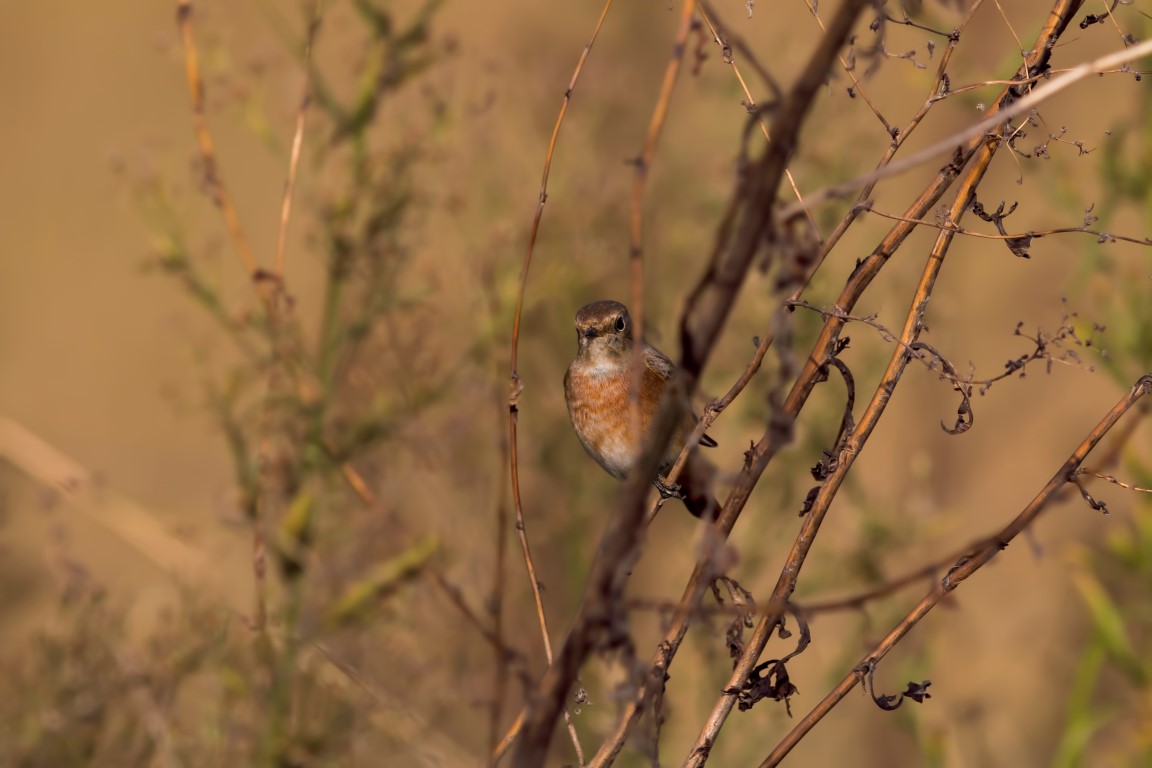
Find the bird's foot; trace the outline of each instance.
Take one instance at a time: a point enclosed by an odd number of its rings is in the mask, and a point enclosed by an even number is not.
[[[684,499],[685,495],[683,489],[678,485],[665,483],[661,478],[657,478],[653,482],[659,493],[662,499],[676,498],[677,499]]]

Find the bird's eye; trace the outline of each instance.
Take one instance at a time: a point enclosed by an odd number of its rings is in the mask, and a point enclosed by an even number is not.
[[[615,319],[615,329],[617,332],[621,332],[625,330],[625,322],[624,317],[620,316]]]

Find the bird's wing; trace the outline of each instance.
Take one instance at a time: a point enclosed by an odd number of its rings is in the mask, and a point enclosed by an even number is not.
[[[645,364],[648,370],[658,375],[662,383],[666,382],[671,376],[676,366],[671,359],[653,347],[645,345]],[[718,445],[714,439],[706,434],[701,437],[699,445],[706,447],[714,447]],[[687,401],[687,411],[692,414],[691,403]],[[662,388],[656,394],[658,395],[662,393]],[[697,418],[693,412],[693,419]]]
[[[675,368],[675,366],[671,359],[655,348],[645,344],[644,353],[644,361],[647,368],[658,375],[666,381],[670,378]]]

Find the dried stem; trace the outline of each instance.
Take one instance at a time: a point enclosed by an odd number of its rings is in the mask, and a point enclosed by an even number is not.
[[[947,43],[941,55],[935,76],[928,90],[928,94],[923,103],[904,128],[897,131],[884,154],[876,165],[876,169],[881,169],[890,164],[894,156],[919,126],[935,102],[934,97],[940,93],[945,82],[947,68],[961,36],[984,0],[975,0]],[[825,242],[818,258],[821,262],[835,246],[855,221],[859,211],[853,206]],[[863,185],[858,195],[856,205],[860,205],[868,200],[879,178]],[[941,187],[940,194],[944,193]]]
[[[685,447],[667,476],[668,482],[675,482],[686,463],[689,452],[719,415],[743,389],[758,370],[767,351],[774,341],[778,319],[774,318],[770,328],[758,343],[756,353],[739,380],[723,398],[711,404],[686,442]],[[854,207],[841,222],[830,236],[822,242],[818,253],[808,266],[798,284],[785,303],[797,301],[830,252],[857,217],[858,212]],[[926,99],[925,103],[909,123],[892,142],[876,167],[881,167],[887,164],[920,123],[931,105],[931,99]],[[938,92],[959,35],[983,0],[975,0],[953,38],[945,49],[929,94]],[[874,187],[875,182],[861,190],[858,205],[863,204]],[[663,503],[663,499],[658,498],[649,512],[649,521],[655,517]],[[925,210],[938,199],[937,195],[921,205]],[[764,126],[764,134],[768,137],[768,130]],[[939,194],[944,193],[941,185]]]
[[[205,107],[205,88],[200,71],[198,51],[192,23],[193,9],[191,0],[178,0],[176,17],[184,54],[186,76],[193,115],[193,126],[203,166],[204,182],[213,202],[221,213],[243,266],[266,306],[270,304],[270,295],[262,288],[267,281],[259,279],[260,270],[240,223],[234,203],[220,173],[214,145],[207,122]],[[262,632],[267,625],[267,552],[259,520],[261,500],[257,498],[247,505],[253,524],[252,551],[252,562],[255,591],[255,601],[251,623],[254,629]]]
[[[773,632],[782,618],[803,566],[830,506],[859,453],[878,423],[911,357],[906,349],[918,339],[923,326],[923,317],[945,256],[954,236],[951,232],[941,232],[927,262],[907,315],[899,343],[863,416],[837,457],[837,466],[821,486],[787,557],[776,585],[768,601],[769,609],[761,619],[734,668],[728,682],[699,735],[686,765],[697,767],[705,763],[714,742]],[[971,196],[987,171],[999,142],[992,139],[978,154],[961,185],[949,212],[951,219],[958,221],[968,207]]]
[[[525,686],[530,684],[526,669],[526,659],[523,653],[507,644],[502,636],[496,632],[495,628],[489,628],[479,615],[469,606],[459,588],[452,584],[438,568],[430,567],[426,569],[433,581],[441,590],[452,604],[468,622],[493,648],[502,661],[499,665],[504,672],[513,664],[519,668]]]
[[[521,273],[521,278],[514,318],[510,354],[510,381],[508,402],[509,468],[517,531],[535,604],[547,662],[550,666],[554,660],[538,581],[528,540],[519,483],[517,430],[519,397],[523,387],[517,368],[520,329],[529,271],[547,196],[547,184],[559,133],[574,91],[588,57],[612,4],[612,0],[606,0],[591,37],[582,52],[569,83],[550,138],[545,158],[537,204],[531,226]],[[516,738],[524,720],[520,715],[490,757],[490,763],[495,764]],[[580,764],[584,764],[583,752],[566,708],[564,712],[568,727]]]
[[[1130,491],[1141,493],[1152,493],[1152,489],[1141,487],[1122,481],[1115,476],[1109,475],[1086,469],[1080,469],[1078,474],[1091,476],[1108,482]]]
[[[695,0],[684,0],[671,54],[666,66],[658,97],[651,116],[645,142],[641,154],[633,161],[634,173],[630,212],[630,241],[629,254],[631,289],[631,310],[636,338],[644,339],[644,304],[643,203],[649,174],[682,65],[688,37],[693,25]],[[631,429],[633,435],[642,436],[639,401],[641,377],[640,372],[644,366],[645,348],[643,344],[635,344],[632,362],[631,389],[629,394]]]
[[[850,64],[848,60],[841,54],[837,58],[842,68],[852,83],[851,91],[854,95],[859,95],[889,135],[894,135],[894,129],[868,98],[859,80],[856,76],[854,64]],[[822,32],[827,32],[826,27],[820,17],[817,6],[819,0],[805,0],[808,9]]]
[[[563,709],[566,698],[583,662],[593,650],[633,650],[626,622],[627,614],[624,587],[639,554],[639,547],[644,527],[644,503],[650,488],[649,478],[654,476],[676,425],[678,396],[683,394],[683,381],[678,374],[669,383],[670,392],[662,398],[660,409],[648,435],[640,458],[622,489],[617,507],[612,513],[602,538],[577,615],[560,651],[529,702],[513,763],[514,768],[533,768],[544,764],[556,718]]]
[[[755,168],[743,180],[720,229],[720,236],[708,270],[688,301],[680,329],[684,357],[681,367],[693,386],[724,324],[736,294],[750,267],[754,253],[759,250],[769,218],[770,201],[774,199],[787,161],[795,145],[800,129],[833,59],[866,4],[865,0],[847,0],[839,8],[828,33],[814,53],[777,112],[770,132],[774,139]],[[694,611],[712,579],[712,565],[706,560],[697,563],[669,629],[651,661],[649,679],[662,679],[686,632]],[[626,704],[615,729],[588,765],[607,766],[619,753],[653,692],[653,687],[643,680],[634,699]],[[760,475],[746,470],[722,510],[716,527],[726,537]],[[746,212],[734,242],[729,245],[740,211]],[[764,355],[759,350],[748,370],[749,379]]]
[[[836,466],[819,489],[782,568],[776,585],[767,603],[769,608],[758,624],[736,664],[727,684],[700,733],[685,765],[697,767],[705,763],[715,739],[735,704],[772,633],[780,622],[805,562],[835,495],[882,415],[910,359],[907,347],[915,343],[923,327],[923,318],[935,283],[954,234],[945,231],[940,233],[926,264],[909,309],[898,345],[864,414],[836,458]],[[963,179],[948,213],[949,221],[960,221],[1001,142],[993,135],[985,140]],[[1043,29],[1039,40],[1042,44],[1058,37],[1072,17],[1071,8],[1066,15],[1054,14],[1048,18],[1052,28]],[[809,356],[805,373],[812,369],[814,361],[826,359],[825,354]]]
[[[200,71],[199,60],[192,23],[193,11],[192,0],[177,0],[177,12],[176,17],[183,48],[186,78],[193,112],[193,125],[203,165],[204,181],[212,200],[223,216],[233,242],[247,274],[254,279],[258,271],[257,262],[241,226],[235,205],[220,173],[213,141],[207,123],[205,107],[205,87]]]
[[[920,601],[813,710],[803,717],[761,764],[761,768],[769,768],[778,764],[807,733],[861,681],[863,675],[873,669],[912,628],[916,626],[943,598],[991,560],[1034,522],[1071,479],[1087,456],[1128,410],[1144,396],[1152,392],[1152,374],[1145,374],[1117,403],[1089,433],[1031,502],[1007,525],[996,535],[960,558],[944,578],[933,586]]]
[[[845,596],[792,603],[790,609],[807,616],[847,610],[857,610],[874,601],[888,596],[920,581],[934,577],[942,570],[955,562],[966,553],[979,549],[994,537],[987,535],[979,538],[950,553],[916,569],[871,588]],[[1113,434],[1113,438],[1099,456],[1100,467],[1110,466],[1120,458],[1121,453],[1143,418],[1152,410],[1145,399],[1138,406],[1139,416],[1124,422]],[[1073,489],[1065,485],[1052,501],[1059,502],[1071,494]],[[1081,468],[1080,474],[1095,474]]]
[[[281,208],[280,224],[274,270],[277,275],[283,275],[287,235],[303,142],[304,126],[306,113],[311,101],[311,87],[309,75],[312,51],[321,23],[323,12],[324,0],[316,0],[306,35],[303,56],[304,78],[290,153],[288,172]]]
[[[1061,227],[1044,230],[1031,230],[1021,233],[995,234],[974,231],[960,226],[955,222],[908,218],[900,215],[884,213],[865,203],[858,207],[859,211],[870,213],[884,219],[906,222],[925,227],[950,231],[954,233],[977,239],[995,240],[1009,242],[1037,240],[1048,236],[1077,233],[1086,234],[1096,237],[1098,242],[1124,242],[1145,246],[1152,246],[1152,237],[1125,236],[1093,229],[1087,226],[1073,227]]]
[[[714,42],[721,48],[724,61],[730,66],[745,96],[745,109],[756,116],[756,121],[766,141],[771,141],[768,127],[760,112],[758,103],[753,96],[737,64],[731,48],[709,15],[712,11],[708,2],[698,2],[698,10]],[[799,202],[803,199],[790,169],[785,168],[785,176],[794,195]],[[821,240],[819,226],[811,212],[806,210],[806,218],[817,240]],[[766,78],[769,83],[775,82],[770,78]]]
[[[682,365],[692,387],[698,378],[726,321],[755,256],[767,238],[771,240],[773,219],[771,213],[785,168],[797,145],[799,134],[815,98],[825,81],[831,64],[868,0],[845,0],[834,17],[825,36],[776,112],[769,132],[773,138],[758,162],[745,173],[720,227],[717,241],[706,272],[688,299],[681,325]]]
[[[985,119],[951,135],[910,156],[869,173],[818,191],[780,211],[781,217],[786,219],[799,214],[822,201],[840,197],[853,190],[874,182],[900,174],[940,156],[956,151],[957,147],[996,128],[1008,119],[1029,112],[1041,103],[1082,80],[1120,65],[1152,54],[1152,39],[1134,46],[1079,65],[1049,79],[1044,88],[1031,90]],[[1029,59],[1036,55],[1046,55],[1051,52],[1034,50]]]
[[[688,454],[719,415],[743,389],[758,370],[767,351],[775,339],[775,329],[778,325],[778,319],[774,318],[773,323],[758,343],[756,353],[741,378],[724,397],[709,406],[668,475],[668,482],[675,482],[687,460]],[[818,253],[808,266],[785,305],[798,300],[828,255],[857,217],[859,211],[854,207],[827,239],[822,242]],[[929,90],[929,95],[939,92],[947,67],[960,35],[983,0],[975,0],[964,19],[942,54],[936,75]],[[920,109],[892,141],[877,167],[886,165],[918,126],[933,103],[929,97]],[[861,190],[857,205],[863,205],[875,185],[875,181]],[[921,202],[921,207],[926,211],[943,192],[945,186],[941,183],[938,194]],[[664,501],[658,497],[649,512],[649,521],[655,517]],[[759,120],[765,136],[769,136],[767,127]],[[890,246],[893,250],[902,238]],[[799,192],[792,183],[794,192]]]

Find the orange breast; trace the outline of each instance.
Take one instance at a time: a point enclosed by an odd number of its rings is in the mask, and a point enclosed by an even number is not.
[[[633,432],[630,414],[630,372],[627,367],[610,368],[580,365],[578,360],[571,365],[565,379],[566,397],[571,420],[578,437],[591,457],[613,476],[623,479],[639,457],[642,442]],[[660,375],[644,368],[639,395],[642,434],[648,432],[666,382]],[[681,424],[669,448],[666,464],[674,460],[693,424],[690,413],[685,413],[687,430]]]

